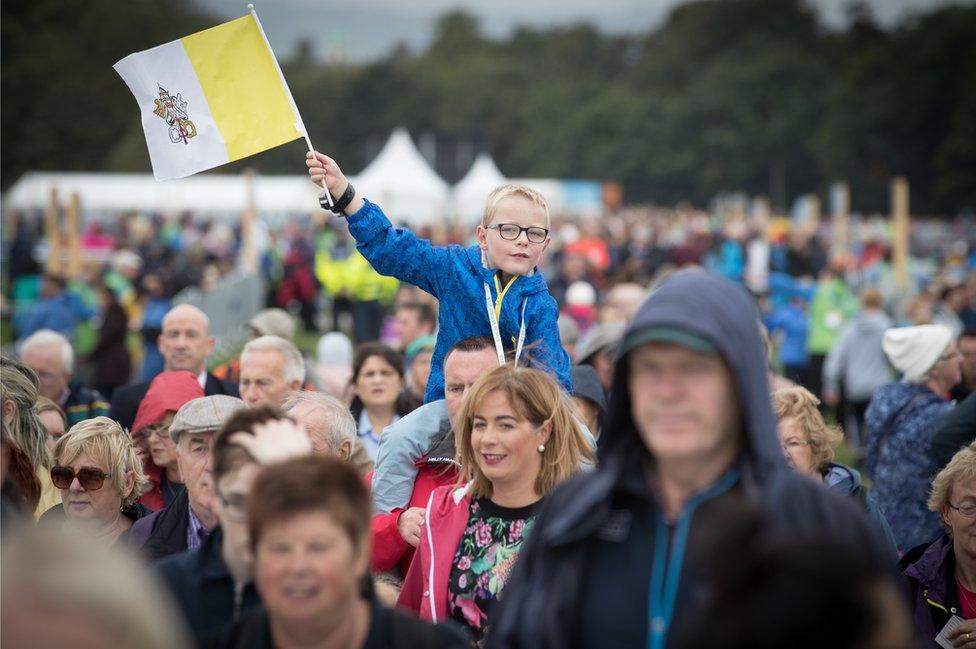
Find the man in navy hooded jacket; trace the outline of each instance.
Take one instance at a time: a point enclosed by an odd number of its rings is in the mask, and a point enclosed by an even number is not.
[[[554,492],[540,513],[491,624],[488,647],[666,647],[681,625],[708,623],[696,616],[709,585],[704,551],[713,545],[724,513],[741,505],[757,508],[766,521],[768,538],[826,535],[849,543],[869,561],[893,563],[871,522],[851,504],[788,469],[778,441],[767,385],[765,360],[754,303],[743,288],[716,276],[692,269],[674,274],[649,295],[629,326],[620,347],[596,471],[580,475]],[[728,562],[749,548],[728,547]]]

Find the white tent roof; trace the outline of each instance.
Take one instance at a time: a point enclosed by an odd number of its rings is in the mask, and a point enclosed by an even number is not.
[[[407,131],[402,128],[396,128],[377,157],[357,176],[355,183],[357,192],[382,206],[384,211],[393,222],[406,221],[414,225],[428,223],[443,218],[448,204],[449,186],[430,166],[417,149]]]
[[[500,171],[491,156],[483,152],[477,157],[469,171],[454,187],[454,203],[456,212],[461,223],[475,223],[481,218],[484,208],[485,200],[490,193],[499,186],[509,182]]]
[[[155,211],[168,212],[191,211],[198,213],[227,214],[240,213],[247,204],[247,181],[241,175],[201,174],[182,179],[159,182],[151,174],[117,173],[29,172],[16,182],[3,197],[3,210],[26,210],[43,209],[48,205],[51,188],[57,188],[61,205],[66,204],[71,194],[77,192],[83,209],[87,213],[130,211]],[[308,213],[317,209],[317,189],[304,175],[284,176],[267,176],[255,175],[253,183],[255,204],[260,214]]]

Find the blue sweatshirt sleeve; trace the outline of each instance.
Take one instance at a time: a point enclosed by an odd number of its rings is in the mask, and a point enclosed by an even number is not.
[[[440,278],[453,270],[450,254],[446,247],[433,246],[429,241],[418,237],[410,230],[394,227],[378,205],[364,199],[364,205],[359,211],[347,217],[350,233],[357,242],[357,248],[377,272],[417,286],[430,294],[439,296],[441,287]]]
[[[381,436],[371,485],[374,513],[388,513],[397,508],[405,508],[409,503],[418,471],[415,463],[427,454],[440,435],[441,429],[448,417],[445,400],[441,399],[426,404],[406,415],[387,428]]]
[[[570,371],[571,361],[568,355],[562,346],[557,323],[559,313],[557,304],[550,294],[541,295],[540,307],[534,317],[528,320],[526,334],[526,345],[538,340],[540,348],[535,354],[535,358],[553,372],[563,387],[571,396],[574,392]]]

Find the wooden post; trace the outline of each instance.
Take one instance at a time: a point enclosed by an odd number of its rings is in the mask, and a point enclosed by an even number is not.
[[[849,251],[849,230],[848,225],[849,221],[850,201],[849,188],[846,183],[838,183],[835,190],[836,203],[833,218],[833,240],[835,252],[846,256]]]
[[[902,293],[908,288],[909,237],[909,183],[904,177],[897,177],[892,180],[890,187],[890,198],[892,213],[892,250],[894,283],[897,290]]]
[[[806,233],[812,236],[816,234],[819,229],[821,218],[821,211],[820,200],[818,196],[814,194],[809,194],[805,197],[806,207],[806,212],[807,218],[805,224]]]
[[[68,251],[67,274],[68,279],[73,280],[81,279],[81,260],[80,237],[79,227],[80,221],[80,198],[78,192],[73,192],[70,197],[69,206],[66,215],[66,231],[68,238]]]
[[[57,187],[52,187],[50,191],[48,207],[45,213],[44,230],[45,236],[48,246],[48,253],[45,265],[46,272],[54,274],[60,274],[62,270],[61,259],[60,233],[58,227],[58,192]]]
[[[254,221],[256,214],[255,183],[255,173],[253,169],[246,168],[242,175],[244,181],[246,200],[245,208],[242,214],[241,232],[242,238],[240,264],[247,274],[253,274],[257,272],[257,259],[254,241]]]

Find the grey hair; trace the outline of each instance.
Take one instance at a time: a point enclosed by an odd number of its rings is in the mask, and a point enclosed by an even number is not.
[[[324,431],[309,431],[315,445],[315,436],[324,435],[324,440],[332,451],[337,451],[344,440],[354,442],[357,436],[358,429],[357,424],[347,406],[333,396],[321,392],[303,391],[297,391],[290,394],[285,401],[282,408],[284,412],[289,414],[300,405],[308,405],[321,412],[324,423]]]
[[[46,444],[47,436],[46,429],[40,420],[35,408],[39,395],[38,380],[34,371],[17,361],[2,356],[0,360],[0,405],[10,400],[16,408],[16,413],[9,425],[3,424],[3,431],[29,458],[35,470],[50,468],[51,458]]]
[[[304,359],[294,344],[278,336],[266,335],[252,340],[245,345],[240,356],[242,363],[245,356],[251,352],[258,352],[277,351],[282,355],[284,362],[282,369],[283,380],[289,383],[297,380],[300,384],[304,382],[306,370]]]
[[[73,372],[74,362],[74,354],[70,341],[63,335],[51,329],[41,329],[32,334],[21,343],[19,347],[21,357],[27,349],[35,347],[45,347],[53,345],[60,345],[63,370],[67,373]]]

